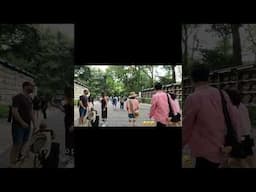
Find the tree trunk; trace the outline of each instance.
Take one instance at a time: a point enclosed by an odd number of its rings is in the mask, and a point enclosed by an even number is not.
[[[153,88],[154,86],[154,66],[152,65],[150,69],[151,69],[151,84]]]
[[[175,84],[176,82],[176,76],[175,69],[175,65],[172,65],[172,79]]]
[[[239,24],[233,24],[231,25],[232,31],[233,47],[233,61],[235,65],[242,65],[241,48],[240,36],[239,31]]]
[[[183,37],[184,35],[183,41],[184,47],[183,62],[184,67],[185,71],[187,71],[188,63],[188,30],[186,25],[183,25],[183,31],[184,29]]]
[[[228,40],[227,36],[224,36],[223,39],[223,52],[225,59],[227,56],[228,49],[227,51],[228,48],[227,46],[228,44]]]

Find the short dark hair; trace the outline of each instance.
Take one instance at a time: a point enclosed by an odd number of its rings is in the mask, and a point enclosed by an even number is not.
[[[162,88],[162,84],[159,82],[158,81],[155,85],[155,89],[157,90],[161,90]]]
[[[228,94],[233,105],[238,106],[240,105],[241,101],[241,96],[238,90],[234,89],[225,89],[225,92]]]
[[[191,68],[191,77],[194,82],[207,81],[208,81],[210,70],[208,64],[194,63]]]
[[[90,92],[86,89],[85,88],[84,93],[88,93],[87,94]]]
[[[22,85],[23,89],[27,86],[33,86],[33,84],[31,82],[27,81],[25,83],[24,81]]]
[[[175,100],[176,98],[176,94],[172,93],[169,93],[172,99]]]

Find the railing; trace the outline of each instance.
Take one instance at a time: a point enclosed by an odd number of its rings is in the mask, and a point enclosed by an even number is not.
[[[172,84],[165,85],[164,84],[163,89],[166,93],[167,91],[169,92],[173,92],[175,93],[177,98],[180,102],[181,104],[182,98],[182,85],[179,83],[174,83]],[[141,94],[142,98],[146,100],[150,100],[152,97],[152,96],[155,92],[154,88],[150,88],[142,90]]]
[[[214,87],[223,89],[232,88],[238,89],[241,93],[242,98],[242,102],[248,106],[256,106],[256,65],[241,65],[241,66],[226,68],[218,70],[212,71],[210,74],[210,85],[214,86]],[[185,99],[189,94],[193,92],[193,88],[191,84],[191,80],[188,78],[183,78],[183,101],[185,101]]]

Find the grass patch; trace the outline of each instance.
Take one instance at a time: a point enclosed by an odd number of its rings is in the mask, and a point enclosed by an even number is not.
[[[0,104],[0,118],[7,118],[8,116],[9,111],[9,107],[5,105]]]

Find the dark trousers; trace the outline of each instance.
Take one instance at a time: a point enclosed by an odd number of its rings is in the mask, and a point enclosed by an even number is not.
[[[45,120],[47,117],[46,110],[48,109],[42,109],[42,112],[43,114]]]
[[[156,126],[159,127],[168,127],[166,125],[159,122],[157,122]]]
[[[195,168],[206,168],[204,169],[213,168],[218,168],[220,164],[219,163],[215,163],[211,162],[208,160],[204,158],[200,157],[199,157],[197,158],[196,159],[196,163]]]

